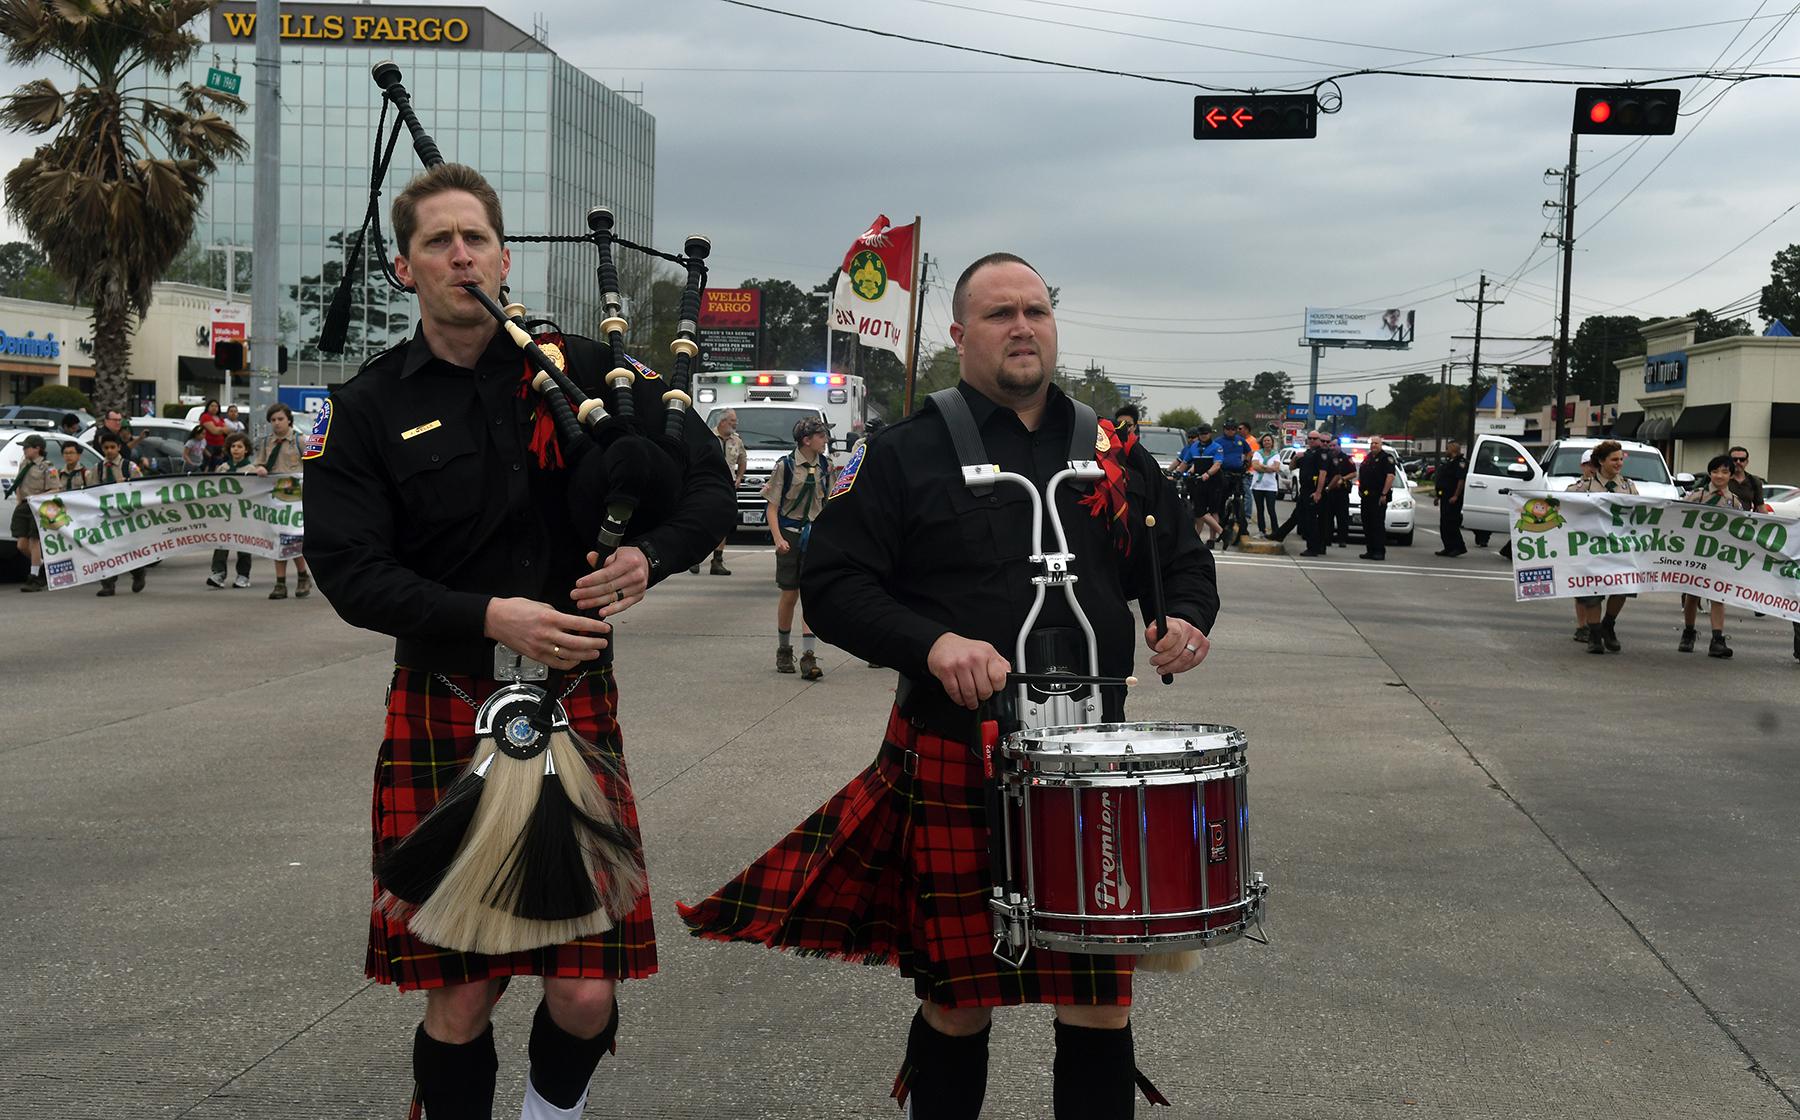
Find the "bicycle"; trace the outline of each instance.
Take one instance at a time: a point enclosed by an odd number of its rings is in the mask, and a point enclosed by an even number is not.
[[[1242,473],[1220,472],[1221,484],[1228,488],[1221,518],[1221,525],[1218,548],[1222,551],[1228,551],[1242,539],[1247,523],[1246,512],[1243,502]]]

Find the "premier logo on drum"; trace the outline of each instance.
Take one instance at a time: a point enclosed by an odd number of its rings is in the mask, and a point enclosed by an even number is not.
[[[1124,875],[1117,851],[1113,798],[1112,791],[1102,790],[1100,794],[1101,805],[1099,830],[1101,858],[1101,875],[1094,887],[1094,902],[1096,910],[1104,910],[1110,907],[1123,911],[1129,906],[1132,890]]]

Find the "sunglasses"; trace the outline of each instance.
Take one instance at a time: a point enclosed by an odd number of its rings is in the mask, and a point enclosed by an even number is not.
[[[1731,461],[1735,463],[1745,463],[1748,461],[1747,457],[1732,456]]]

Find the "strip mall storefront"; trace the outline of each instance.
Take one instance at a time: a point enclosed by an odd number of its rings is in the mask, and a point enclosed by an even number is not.
[[[1695,319],[1665,320],[1643,328],[1647,355],[1619,362],[1621,395],[1627,399],[1613,427],[1613,436],[1654,444],[1663,450],[1673,471],[1703,474],[1708,460],[1734,446],[1744,446],[1750,454],[1752,472],[1771,481],[1790,483],[1800,480],[1800,338],[1744,336],[1693,343]]]
[[[222,374],[212,365],[212,338],[219,306],[232,306],[232,299],[224,291],[182,284],[156,284],[149,315],[133,330],[128,392],[131,414],[142,414],[147,403],[154,411],[186,394],[222,396]],[[30,393],[47,384],[68,384],[92,396],[94,386],[91,313],[84,307],[0,297],[0,404],[21,403]],[[247,401],[247,383],[242,383],[240,397]]]

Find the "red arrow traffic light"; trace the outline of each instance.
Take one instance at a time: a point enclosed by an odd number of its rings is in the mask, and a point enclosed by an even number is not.
[[[1313,94],[1213,96],[1195,97],[1194,139],[1259,139],[1312,138],[1316,137],[1318,105]],[[1224,126],[1228,123],[1234,126],[1228,130]]]

